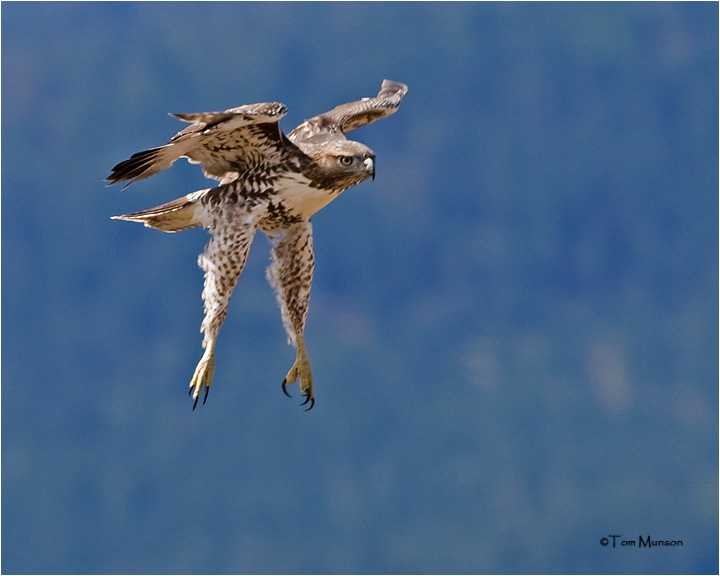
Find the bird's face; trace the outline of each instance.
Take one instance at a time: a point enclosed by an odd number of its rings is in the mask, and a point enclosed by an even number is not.
[[[368,175],[374,179],[375,173],[374,155],[372,153],[369,155],[344,155],[336,156],[333,158],[336,164],[337,164],[336,169],[338,173],[342,172],[347,173],[359,173],[367,179]]]
[[[322,152],[315,157],[316,163],[316,177],[326,182],[329,187],[346,189],[359,183],[370,177],[374,179],[375,173],[375,156],[372,150],[360,143],[352,141],[343,142],[323,147]]]

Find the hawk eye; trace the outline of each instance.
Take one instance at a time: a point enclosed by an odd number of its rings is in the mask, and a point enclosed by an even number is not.
[[[345,165],[346,166],[350,166],[353,162],[353,157],[351,156],[341,156],[339,159],[341,164]]]

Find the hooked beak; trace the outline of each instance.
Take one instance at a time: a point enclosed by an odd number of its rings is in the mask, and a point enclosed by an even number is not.
[[[375,177],[375,165],[373,157],[369,157],[364,160],[364,164],[366,168],[366,170],[370,172],[373,181]]]

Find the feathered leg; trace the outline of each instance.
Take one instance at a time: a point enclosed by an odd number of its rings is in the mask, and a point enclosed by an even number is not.
[[[272,254],[272,261],[267,271],[268,279],[276,291],[281,310],[283,322],[290,343],[295,345],[297,349],[296,359],[283,382],[283,391],[287,384],[292,384],[299,379],[300,390],[305,397],[305,403],[310,403],[309,410],[314,404],[312,372],[303,337],[314,267],[314,259],[311,222],[307,220],[284,229],[267,233],[273,245]]]
[[[199,266],[205,271],[203,294],[205,315],[200,329],[204,335],[203,341],[204,353],[196,368],[190,384],[190,394],[194,400],[194,408],[203,389],[205,389],[205,402],[211,384],[214,371],[214,350],[218,334],[226,316],[230,297],[245,264],[247,255],[256,230],[257,219],[249,212],[230,211],[222,221],[215,220],[211,226],[212,236],[204,252],[198,259]]]

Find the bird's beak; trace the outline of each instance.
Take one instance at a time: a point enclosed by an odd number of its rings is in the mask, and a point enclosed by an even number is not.
[[[364,164],[366,168],[370,173],[373,180],[374,180],[375,176],[375,166],[374,159],[369,157],[364,160]]]

